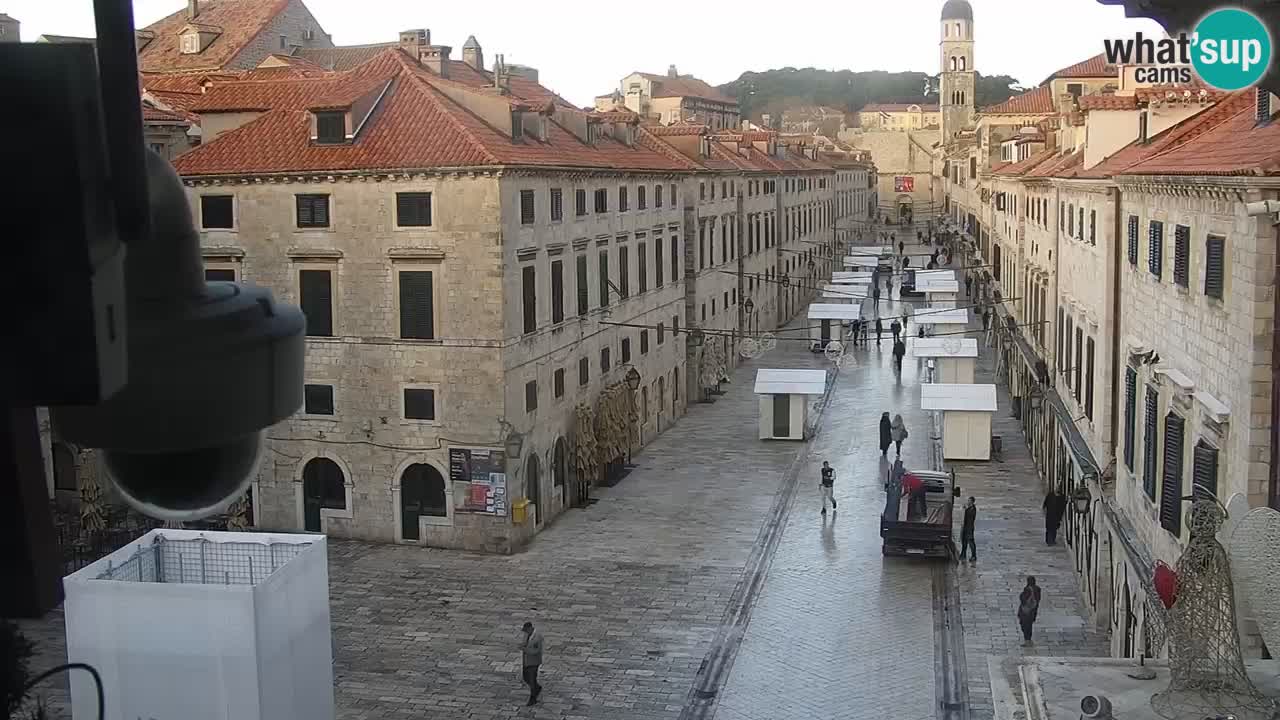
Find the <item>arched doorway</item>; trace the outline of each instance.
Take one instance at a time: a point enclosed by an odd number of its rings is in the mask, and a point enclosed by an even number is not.
[[[538,509],[540,497],[540,466],[536,453],[531,453],[526,464],[526,497],[529,501],[530,511],[533,517],[535,526],[541,522],[542,518]]]
[[[448,517],[447,495],[444,478],[433,466],[423,463],[409,465],[402,473],[400,487],[401,519],[401,539],[417,541],[420,537],[420,527],[419,518],[423,516],[436,517]]]
[[[904,194],[897,197],[899,223],[903,225],[911,225],[913,222],[913,198],[909,195]]]
[[[567,504],[567,498],[563,495],[566,491],[568,472],[567,445],[563,437],[556,440],[553,455],[553,485],[561,494],[562,504]]]
[[[345,476],[342,470],[332,459],[320,457],[309,460],[303,470],[303,522],[305,530],[311,532],[322,532],[321,510],[326,508],[342,510],[346,509],[346,497]]]

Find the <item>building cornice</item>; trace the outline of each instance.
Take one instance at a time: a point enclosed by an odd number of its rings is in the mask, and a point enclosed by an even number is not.
[[[1268,176],[1198,176],[1122,175],[1113,179],[1114,185],[1125,191],[1134,191],[1157,195],[1166,195],[1187,197],[1194,196],[1207,196],[1221,199],[1243,201],[1242,193],[1250,190],[1269,189],[1280,189],[1280,177]]]

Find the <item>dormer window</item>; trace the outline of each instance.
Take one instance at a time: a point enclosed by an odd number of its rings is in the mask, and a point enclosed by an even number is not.
[[[341,111],[323,111],[315,113],[316,123],[316,133],[315,142],[322,144],[340,144],[346,142],[346,113]]]
[[[181,36],[181,50],[182,54],[198,54],[200,51],[200,42],[199,33],[193,32],[189,32]]]
[[[523,139],[524,132],[523,113],[519,111],[512,111],[511,115],[512,123],[512,139],[515,141],[519,141]]]
[[[181,54],[199,54],[211,44],[214,40],[222,34],[222,28],[214,25],[192,23],[184,26],[179,34],[179,45]]]

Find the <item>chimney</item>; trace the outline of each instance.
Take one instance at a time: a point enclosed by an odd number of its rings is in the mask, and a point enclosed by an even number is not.
[[[187,7],[187,15],[189,20],[195,20],[199,14],[199,0],[188,0]]]
[[[451,46],[435,45],[429,45],[419,49],[419,59],[422,64],[442,78],[447,78],[451,50]]]
[[[674,64],[670,64],[666,75],[670,78],[678,78],[679,76],[676,66]]]
[[[430,32],[426,29],[411,29],[409,30],[401,31],[399,35],[399,47],[412,57],[419,58],[419,49],[430,44]]]
[[[476,70],[480,71],[484,71],[484,63],[483,54],[481,46],[472,34],[467,39],[462,48],[462,61],[469,66]]]
[[[508,73],[503,54],[496,54],[493,72],[494,84],[494,89],[500,94],[506,94],[509,92]]]

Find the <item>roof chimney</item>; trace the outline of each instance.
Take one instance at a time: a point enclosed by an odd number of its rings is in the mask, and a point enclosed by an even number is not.
[[[679,77],[677,70],[676,65],[670,64],[666,75],[670,78],[675,78]],[[196,0],[192,0],[193,3]]]
[[[417,58],[419,48],[430,44],[430,32],[426,29],[412,29],[399,32],[399,45],[401,49],[406,51],[412,57]]]
[[[199,0],[188,0],[187,7],[187,15],[189,20],[195,20],[199,14]]]
[[[467,39],[462,48],[462,61],[469,66],[476,70],[480,71],[484,71],[484,62],[482,49],[475,37],[471,34]]]
[[[451,50],[451,46],[435,45],[430,45],[419,48],[419,61],[442,78],[447,78]]]

